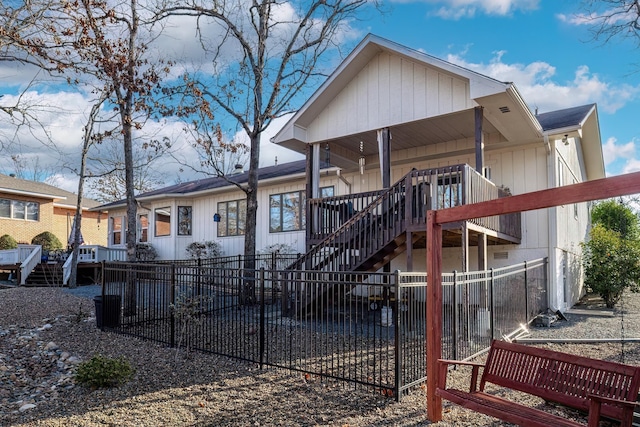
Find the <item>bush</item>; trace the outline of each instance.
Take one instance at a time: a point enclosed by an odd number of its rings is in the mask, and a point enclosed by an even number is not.
[[[269,254],[284,255],[295,254],[296,252],[295,248],[291,244],[281,243],[278,243],[267,246],[259,251],[257,252],[260,254]]]
[[[151,261],[155,260],[158,256],[156,249],[152,245],[148,243],[137,243],[135,250],[135,259],[138,261]]]
[[[640,266],[638,262],[640,258],[640,244],[636,241],[621,238],[620,233],[608,229],[599,223],[592,228],[589,241],[582,244],[583,250],[583,264],[585,272],[585,286],[592,292],[596,293],[602,297],[607,307],[613,308],[623,295],[624,290],[628,288],[635,292],[639,290],[638,283],[640,283]]]
[[[47,252],[52,251],[59,250],[63,248],[62,244],[58,238],[52,233],[48,231],[46,231],[39,234],[32,239],[31,244],[36,245],[42,245],[42,250]]]
[[[15,239],[6,233],[5,235],[0,236],[0,250],[16,249],[17,247],[17,243]]]
[[[122,357],[114,359],[99,355],[94,355],[91,359],[80,364],[75,375],[76,382],[83,385],[94,388],[113,387],[124,383],[132,377],[134,372],[129,362]]]
[[[193,242],[185,248],[187,254],[190,258],[195,259],[212,258],[221,257],[224,253],[221,243],[216,241],[206,241],[204,242]]]

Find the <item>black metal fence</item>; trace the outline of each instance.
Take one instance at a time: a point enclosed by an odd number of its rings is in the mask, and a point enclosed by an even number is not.
[[[303,372],[307,375],[344,381],[348,384],[370,388],[382,394],[399,398],[406,390],[423,382],[426,377],[426,275],[417,273],[358,273],[299,271],[294,281],[286,278],[284,270],[262,268],[248,272],[242,268],[243,262],[225,266],[216,265],[152,264],[114,262],[103,265],[103,312],[107,321],[101,323],[104,329],[165,343],[170,346],[210,352],[266,365]],[[508,334],[546,308],[546,260],[541,260],[490,272],[443,275],[444,298],[443,357],[463,359],[488,346],[492,335]],[[316,295],[312,302],[299,300],[299,289],[313,290],[303,295]],[[523,306],[514,303],[523,299],[529,302]],[[304,309],[291,309],[302,304]]]

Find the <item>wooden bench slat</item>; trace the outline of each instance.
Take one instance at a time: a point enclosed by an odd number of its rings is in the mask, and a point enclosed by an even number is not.
[[[516,405],[512,402],[493,395],[480,392],[472,393],[451,389],[438,391],[442,397],[463,407],[495,417],[511,423],[533,427],[584,427],[583,424],[533,408],[520,405]]]
[[[633,408],[620,402],[635,402],[640,388],[640,367],[582,357],[545,349],[498,341],[493,341],[483,370],[479,390],[472,387],[470,393],[460,391],[437,389],[443,397],[450,396],[454,402],[466,407],[473,406],[478,410],[508,421],[505,417],[512,418],[519,415],[509,415],[512,411],[526,413],[525,418],[535,415],[541,417],[543,412],[501,399],[497,402],[493,402],[484,391],[487,383],[523,392],[573,408],[587,412],[591,409],[595,418],[599,412],[601,416],[624,421],[623,426],[630,426],[633,413]],[[618,402],[604,400],[600,405],[592,406],[592,395],[612,399]],[[446,375],[446,366],[440,370]]]

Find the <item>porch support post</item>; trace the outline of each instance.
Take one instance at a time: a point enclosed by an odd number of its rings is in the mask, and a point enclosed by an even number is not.
[[[389,128],[385,128],[378,130],[377,134],[379,151],[379,158],[381,171],[382,187],[385,189],[391,186],[390,144],[391,136]]]
[[[385,189],[390,188],[391,184],[391,174],[390,151],[390,141],[391,137],[389,128],[383,128],[377,132],[378,145],[379,151],[379,157],[381,172],[382,187]],[[383,267],[383,271],[386,273],[391,273],[391,265],[388,261]],[[408,246],[411,242],[408,242]]]
[[[478,240],[477,244],[478,250],[478,266],[477,271],[483,271],[487,270],[487,235],[484,233],[478,233]]]
[[[462,251],[461,256],[462,260],[461,261],[461,267],[463,272],[469,272],[469,230],[466,221],[463,221],[461,227],[461,247]]]
[[[439,382],[438,359],[442,358],[442,276],[442,225],[436,222],[436,210],[428,210],[427,215],[427,283],[426,316],[427,320],[426,341],[427,358],[426,362],[427,372],[427,409],[428,419],[433,422],[439,422],[442,418],[442,399],[436,395],[436,389]]]
[[[320,171],[320,144],[313,144],[312,147],[312,179],[311,198],[318,198],[320,193],[319,189]]]
[[[484,149],[483,126],[483,107],[479,106],[474,108],[475,118],[475,168],[477,172],[484,176],[483,167],[484,169]]]
[[[309,200],[315,197],[314,195],[318,194],[319,180],[319,146],[308,144],[306,147],[306,187],[305,191],[307,200],[305,208],[308,227],[306,227],[306,248],[308,251],[311,247],[310,243],[310,238],[313,232],[315,213],[311,211]]]
[[[406,234],[406,271],[411,272],[413,272],[413,234],[411,231],[407,231]]]

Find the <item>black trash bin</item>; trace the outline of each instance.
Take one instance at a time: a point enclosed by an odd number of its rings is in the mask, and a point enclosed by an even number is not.
[[[105,295],[103,296],[95,296],[94,298],[96,315],[96,324],[98,328],[109,327],[116,327],[120,325],[120,321],[121,299],[120,295]]]

